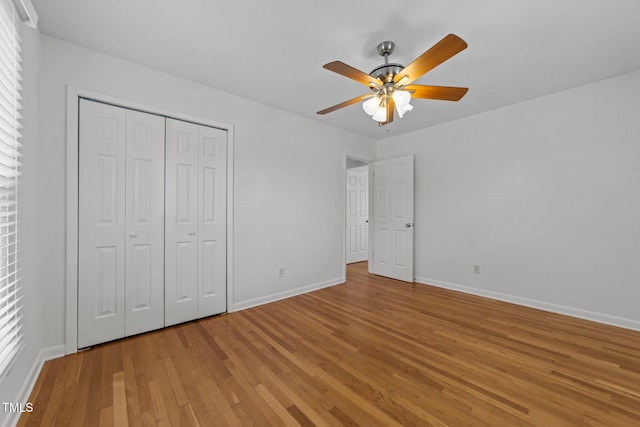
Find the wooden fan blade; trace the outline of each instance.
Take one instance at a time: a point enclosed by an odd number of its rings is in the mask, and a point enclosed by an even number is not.
[[[389,97],[386,111],[387,113],[387,117],[385,122],[380,122],[379,125],[382,126],[386,125],[392,122],[394,119],[395,102],[394,102],[393,98]]]
[[[400,84],[409,84],[424,74],[447,60],[463,50],[468,46],[466,42],[459,37],[453,34],[449,34],[428,50],[422,54],[395,76],[394,81],[398,82],[406,76],[406,79]]]
[[[346,107],[364,100],[373,96],[372,94],[366,94],[343,102],[327,108],[317,112],[317,114],[322,115],[329,113],[342,108]]]
[[[439,86],[417,85],[406,85],[403,90],[412,91],[412,98],[433,99],[439,100],[456,101],[460,100],[467,92],[469,88]]]
[[[334,72],[354,80],[367,86],[369,86],[371,82],[375,83],[377,85],[383,85],[382,81],[363,72],[340,61],[334,61],[324,65],[323,68]]]

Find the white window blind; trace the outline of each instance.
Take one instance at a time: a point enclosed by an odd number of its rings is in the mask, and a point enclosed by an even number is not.
[[[0,379],[4,376],[23,346],[22,338],[20,272],[18,245],[19,214],[18,205],[18,188],[20,147],[20,103],[21,97],[20,74],[21,70],[20,45],[15,7],[9,0],[0,0]]]

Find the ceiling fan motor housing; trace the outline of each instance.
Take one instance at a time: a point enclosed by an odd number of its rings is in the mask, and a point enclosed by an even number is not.
[[[403,65],[396,63],[389,63],[378,66],[374,69],[368,74],[380,80],[384,83],[393,83],[394,77],[404,69]]]

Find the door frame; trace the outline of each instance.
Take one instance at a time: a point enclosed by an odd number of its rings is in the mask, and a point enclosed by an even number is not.
[[[343,239],[342,276],[346,282],[346,273],[347,235],[346,231],[347,217],[347,176],[348,158],[366,163],[368,166],[368,211],[370,219],[368,225],[369,240],[368,243],[368,265],[369,272],[371,272],[372,258],[371,230],[372,225],[371,216],[373,206],[372,183],[372,165],[375,160],[373,157],[367,158],[360,155],[356,155],[345,152],[344,154],[343,177],[343,185],[342,183],[344,205],[342,227]]]
[[[66,238],[65,246],[66,256],[65,274],[66,280],[65,348],[65,355],[78,352],[78,311],[78,222],[79,148],[79,98],[87,98],[92,100],[130,109],[168,117],[222,129],[227,131],[227,223],[226,227],[227,241],[227,278],[226,282],[227,292],[227,312],[232,312],[234,304],[233,235],[233,203],[234,125],[194,116],[93,91],[67,86],[66,95]]]

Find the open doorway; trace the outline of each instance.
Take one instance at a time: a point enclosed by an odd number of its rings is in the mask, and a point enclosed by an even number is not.
[[[368,262],[369,254],[369,164],[365,161],[349,157],[346,158],[346,172],[345,229],[345,264],[351,264]]]
[[[345,264],[345,277],[361,268],[353,269],[352,266],[364,267],[368,273],[392,278],[408,282],[414,282],[414,156],[410,155],[374,161],[352,158],[346,154],[345,159],[345,220],[344,224]]]

